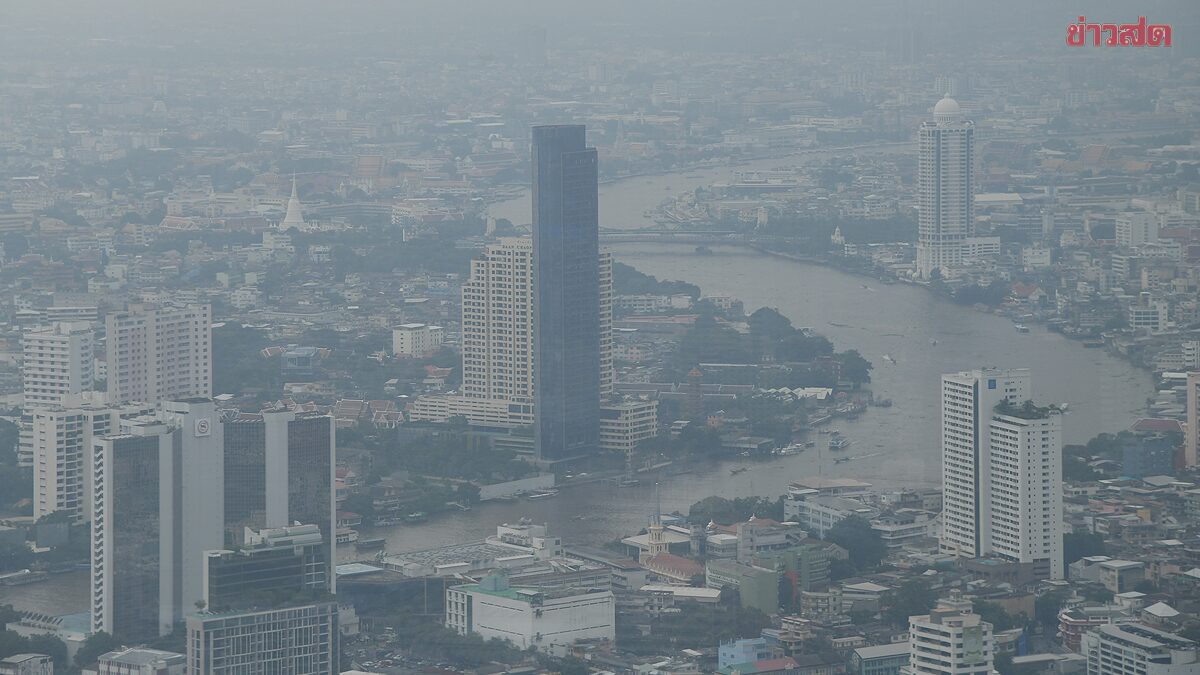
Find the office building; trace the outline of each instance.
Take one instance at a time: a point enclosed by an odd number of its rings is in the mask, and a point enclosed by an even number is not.
[[[1087,657],[1087,675],[1191,675],[1200,671],[1200,645],[1193,641],[1143,625],[1126,623],[1099,626],[1082,636],[1082,653]]]
[[[165,401],[158,420],[121,422],[121,433],[93,440],[92,481],[92,630],[103,631],[132,644],[166,634],[202,599],[204,552],[221,548],[223,541],[223,452],[222,431],[212,400]]]
[[[187,617],[187,675],[240,675],[246,673],[287,673],[291,675],[336,675],[339,671],[338,605],[331,601],[280,608],[234,612],[200,613]]]
[[[173,652],[139,647],[117,649],[99,656],[97,666],[97,675],[184,675],[186,668],[186,655]]]
[[[1123,247],[1133,247],[1157,243],[1160,222],[1158,214],[1149,212],[1133,211],[1117,214],[1115,221],[1115,237],[1117,245]]]
[[[991,418],[989,431],[990,461],[990,488],[989,492],[991,553],[1010,562],[1031,566],[1034,579],[1064,579],[1063,542],[1062,436],[1062,416],[1057,409],[1037,407],[1028,402],[1019,406],[1002,403]]]
[[[442,327],[416,323],[408,323],[393,328],[392,335],[393,352],[394,356],[415,357],[427,356],[436,352],[441,348],[444,338],[444,331]]]
[[[540,460],[558,461],[595,454],[599,447],[599,411],[601,396],[601,328],[598,202],[598,166],[596,149],[586,147],[585,128],[581,125],[535,126],[532,133],[534,312],[535,443]]]
[[[332,549],[335,538],[335,429],[333,418],[324,414],[276,410],[254,415],[243,415],[224,424],[224,513],[226,542],[243,545],[246,529],[257,530],[288,527],[297,523],[317,525],[323,538],[326,575],[332,583]]]
[[[114,403],[141,402],[153,404],[169,399],[208,398],[212,396],[211,309],[210,305],[190,305],[186,307],[155,307],[136,305],[125,311],[110,313],[106,318],[107,383],[109,399]]]
[[[533,243],[530,238],[503,238],[471,262],[471,273],[462,290],[462,385],[460,394],[424,396],[408,406],[411,420],[442,422],[458,415],[473,425],[497,428],[525,427],[534,423]],[[627,453],[640,441],[657,435],[657,401],[609,401],[600,410],[600,448]],[[614,382],[612,343],[612,255],[606,251],[599,252],[600,285],[600,330],[601,396],[611,396]]]
[[[329,591],[329,580],[326,556],[327,550],[320,529],[314,524],[246,532],[245,545],[234,550],[206,551],[203,561],[203,581],[202,598],[210,611],[225,611],[259,603],[270,607],[299,593]]]
[[[47,329],[26,332],[22,337],[22,365],[21,369],[23,406],[26,410],[60,404],[65,396],[81,394],[92,389],[94,376],[94,330],[89,322],[60,322]]]
[[[963,265],[963,241],[973,233],[973,206],[974,123],[963,119],[959,104],[947,95],[933,109],[934,119],[922,123],[919,132],[918,187],[918,236],[916,266],[917,276],[922,279],[932,279],[936,270],[943,277]]]
[[[0,675],[54,675],[54,668],[52,658],[48,655],[28,653],[16,654],[0,659]]]
[[[1196,467],[1200,458],[1200,372],[1188,372],[1186,379],[1186,419],[1184,453],[1183,459],[1185,467]]]
[[[940,547],[943,552],[965,557],[975,557],[989,553],[991,541],[990,518],[990,423],[993,409],[1003,401],[1016,405],[1031,399],[1031,378],[1028,369],[984,369],[943,375],[942,392],[943,523]]]
[[[28,415],[28,438],[32,448],[34,485],[34,517],[39,518],[63,510],[76,522],[90,520],[92,511],[90,488],[92,441],[97,438],[119,431],[119,421],[153,413],[152,409],[134,405],[118,407],[108,406],[94,399],[79,399],[78,405],[45,407],[32,410]],[[66,402],[74,405],[76,396],[68,396]]]
[[[478,583],[447,588],[445,594],[446,627],[464,635],[474,633],[485,639],[505,639],[520,649],[535,648],[541,651],[548,651],[555,647],[569,646],[581,640],[614,642],[615,638],[615,601],[612,591],[587,592],[576,589],[540,589],[511,587],[507,575],[491,573]]]
[[[972,611],[971,602],[963,601],[956,591],[950,599],[941,600],[929,614],[909,617],[909,663],[900,671],[909,675],[991,675],[993,671],[994,651],[993,627]]]

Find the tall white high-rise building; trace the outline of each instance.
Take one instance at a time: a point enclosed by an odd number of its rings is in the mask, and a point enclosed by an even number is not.
[[[92,630],[108,632],[124,642],[141,642],[169,633],[177,622],[196,610],[195,603],[203,597],[203,553],[224,547],[224,454],[223,429],[211,399],[165,400],[158,419],[123,421],[121,432],[94,440],[92,450]]]
[[[533,423],[534,382],[533,277],[533,247],[531,238],[513,237],[502,239],[472,261],[470,277],[463,286],[461,337],[463,366],[461,395],[424,397],[413,404],[410,413],[413,419],[441,421],[450,416],[464,415],[471,423],[489,426],[521,426]],[[612,348],[612,257],[610,252],[601,250],[599,263],[600,281],[600,375],[601,397],[612,395],[614,383]]]
[[[47,329],[31,331],[22,336],[22,376],[23,406],[27,409],[60,404],[64,396],[77,395],[92,389],[94,376],[94,331],[90,322],[60,322]]]
[[[462,326],[461,331],[463,370],[462,395],[468,398],[526,400],[533,404],[533,331],[532,240],[528,238],[503,238],[472,261],[470,277],[462,288]]]
[[[943,552],[965,557],[975,557],[988,553],[991,545],[990,512],[990,423],[994,409],[1001,401],[1016,405],[1032,399],[1030,372],[1026,369],[984,369],[942,375],[942,429],[943,525],[940,547]]]
[[[28,413],[29,435],[33,458],[34,494],[34,515],[36,519],[60,511],[66,512],[74,521],[88,521],[92,516],[91,483],[91,450],[94,439],[117,432],[121,418],[128,419],[154,412],[142,406],[111,407],[104,403],[98,394],[88,398],[71,396],[64,399],[66,405],[35,409]]]
[[[1187,413],[1186,420],[1184,454],[1184,464],[1188,467],[1196,467],[1200,458],[1200,372],[1188,372],[1186,378],[1186,407]]]
[[[963,119],[960,105],[947,95],[933,108],[934,120],[923,122],[919,130],[918,201],[919,210],[916,272],[921,279],[930,279],[936,269],[944,276],[948,271],[961,267],[963,262],[962,249],[964,239],[973,233],[973,203],[974,123]]]
[[[1001,405],[990,420],[990,499],[991,553],[1005,560],[1031,566],[1033,578],[1064,579],[1061,415],[1057,409],[1041,408],[1029,404],[1018,406]]]
[[[107,362],[109,400],[114,403],[139,402],[154,404],[164,400],[212,396],[211,305],[190,305],[185,307],[132,306],[126,311],[110,313],[106,318]]]
[[[957,591],[950,598],[941,600],[928,615],[918,615],[909,617],[909,637],[910,653],[909,664],[900,671],[906,675],[992,675],[994,662],[994,649],[993,626],[974,613],[970,601],[962,600]]]

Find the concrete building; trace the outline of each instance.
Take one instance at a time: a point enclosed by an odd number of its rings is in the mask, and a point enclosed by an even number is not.
[[[222,430],[212,400],[194,399],[165,402],[159,420],[122,422],[122,433],[95,439],[92,450],[92,627],[128,642],[137,642],[168,634],[201,597],[203,552],[220,548],[223,542],[223,495],[224,477]]]
[[[224,424],[224,463],[226,470],[223,511],[226,540],[244,545],[246,529],[287,528],[295,523],[312,524],[319,528],[326,548],[324,559],[327,569],[332,563],[336,529],[335,484],[336,429],[333,418],[324,414],[276,410],[237,418]],[[330,568],[326,570],[327,579],[335,579]]]
[[[187,640],[187,675],[239,675],[243,673],[287,673],[297,675],[336,675],[339,671],[339,614],[337,604],[332,601],[273,609],[220,613],[200,613],[186,618]]]
[[[546,590],[510,587],[507,576],[500,574],[489,574],[480,583],[446,588],[446,626],[462,635],[473,633],[485,639],[504,639],[521,649],[533,647],[545,652],[569,646],[584,640],[613,642],[615,638],[615,603],[612,591],[586,592],[570,589]]]
[[[936,269],[943,276],[963,265],[963,241],[973,233],[973,211],[974,123],[963,119],[959,104],[947,95],[933,108],[934,120],[923,122],[919,130],[918,187],[918,205],[919,209],[916,272],[920,279],[931,279]]]
[[[81,394],[92,389],[94,377],[94,330],[89,322],[60,322],[47,329],[28,332],[22,335],[22,362],[21,369],[23,406],[26,410],[60,404],[66,396]]]
[[[602,397],[602,321],[598,207],[598,164],[596,148],[586,147],[586,131],[584,125],[551,125],[532,128],[533,215],[534,347],[535,442],[538,458],[544,461],[562,461],[591,455],[599,451],[599,409]],[[611,322],[611,291],[607,316]]]
[[[769,615],[779,612],[779,587],[780,571],[724,559],[708,560],[705,565],[705,586],[715,589],[731,588],[738,591],[741,606],[756,608]]]
[[[718,648],[718,668],[726,668],[735,664],[755,662],[770,659],[776,656],[775,651],[765,638],[757,638],[739,639],[721,643]]]
[[[1200,458],[1200,372],[1188,372],[1186,379],[1186,414],[1184,458],[1185,467],[1196,467]]]
[[[1117,245],[1123,247],[1141,246],[1145,244],[1152,244],[1158,242],[1159,217],[1156,213],[1137,211],[1132,211],[1116,215],[1116,223],[1115,236]]]
[[[135,647],[133,648],[124,648],[101,655],[98,660],[97,675],[185,675],[187,662],[184,654],[147,648]]]
[[[212,396],[211,311],[210,305],[192,305],[185,307],[154,307],[137,305],[125,311],[110,313],[106,318],[106,339],[109,401],[114,403],[141,402],[155,404],[164,400]]]
[[[75,522],[91,520],[92,508],[90,487],[92,444],[94,439],[119,431],[120,420],[151,414],[154,409],[135,405],[112,407],[95,400],[82,400],[75,406],[75,395],[65,398],[70,407],[58,406],[35,409],[28,414],[28,438],[32,449],[34,482],[34,517],[40,518],[56,511],[66,511]]]
[[[416,357],[431,355],[440,349],[444,340],[444,331],[443,327],[417,323],[410,323],[397,326],[392,330],[392,338],[393,354],[397,356]]]
[[[0,659],[0,675],[54,675],[54,665],[50,656],[41,654],[25,653],[16,654]]]
[[[1145,579],[1145,565],[1142,561],[1119,560],[1107,560],[1099,563],[1100,575],[1100,581],[1106,589],[1116,594],[1132,591],[1136,585]]]
[[[602,404],[600,410],[600,447],[604,450],[626,453],[632,452],[641,441],[657,436],[658,431],[657,400],[632,400],[631,401]]]
[[[942,375],[942,453],[943,501],[941,551],[963,557],[975,557],[989,552],[991,541],[990,514],[990,422],[993,409],[1003,401],[1015,405],[1031,399],[1031,378],[1028,369],[985,369]]]
[[[298,525],[289,527],[247,532],[244,538],[246,545],[233,550],[206,551],[202,565],[203,584],[202,597],[208,610],[225,611],[243,606],[249,599],[293,594],[306,591],[327,592],[329,588],[328,566],[326,558],[327,549],[319,527],[315,525]]]
[[[993,671],[994,649],[993,627],[972,611],[971,604],[956,593],[949,599],[943,600],[928,614],[909,617],[909,663],[901,671],[907,675],[991,675]]]
[[[1037,407],[1027,403],[1021,406],[1000,404],[990,422],[990,487],[989,492],[991,553],[1007,561],[1032,566],[1034,578],[1064,579],[1063,555],[1062,418],[1058,409]]]
[[[1087,675],[1190,675],[1200,672],[1200,644],[1176,635],[1138,624],[1110,624],[1101,626],[1083,636],[1082,650],[1087,659]]]
[[[899,675],[902,669],[909,664],[910,646],[906,641],[892,644],[871,646],[856,648],[851,655],[849,675]]]

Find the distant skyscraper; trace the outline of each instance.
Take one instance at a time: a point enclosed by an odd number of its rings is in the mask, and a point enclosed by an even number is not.
[[[1064,579],[1063,542],[1063,508],[1061,415],[1058,410],[1031,406],[1010,406],[993,412],[989,426],[990,440],[990,489],[988,493],[991,552],[1004,560],[1029,566],[1032,577],[1039,579]]]
[[[991,540],[989,499],[991,486],[990,473],[990,424],[994,408],[1003,400],[1016,405],[1031,399],[1031,379],[1028,369],[986,369],[942,375],[942,392],[943,529],[940,543],[942,551],[964,557],[976,557],[989,552]]]
[[[1184,457],[1184,463],[1186,467],[1196,467],[1200,458],[1200,372],[1188,372],[1186,379],[1186,406],[1187,414],[1185,434]]]
[[[48,329],[31,331],[22,335],[22,379],[23,405],[26,410],[59,404],[64,396],[77,395],[92,389],[94,374],[94,330],[89,322],[61,322]]]
[[[973,203],[974,123],[963,120],[959,104],[947,95],[934,106],[934,120],[923,122],[919,130],[918,196],[919,213],[916,270],[921,279],[930,279],[936,269],[943,274],[962,265],[962,242],[973,232]]]
[[[597,150],[586,147],[585,127],[581,125],[534,126],[532,143],[534,308],[535,443],[540,459],[553,461],[594,454],[599,447],[601,382],[601,334]]]
[[[155,404],[164,400],[196,397],[207,398],[212,397],[211,309],[210,305],[191,305],[186,307],[163,307],[133,306],[128,311],[110,313],[106,318],[108,389],[109,400],[114,403],[141,402]]]
[[[165,401],[159,420],[123,422],[123,432],[93,441],[92,483],[93,507],[92,532],[92,630],[105,631],[125,642],[140,642],[169,633],[203,596],[203,552],[223,547],[223,451],[222,432],[212,400],[193,399],[182,401]]]
[[[330,568],[334,559],[332,551],[335,534],[335,431],[332,417],[323,414],[270,411],[243,419],[230,420],[224,426],[224,512],[226,540],[241,545],[245,529],[283,528],[297,523],[318,525],[324,540],[326,566]],[[333,579],[331,567],[327,577]]]

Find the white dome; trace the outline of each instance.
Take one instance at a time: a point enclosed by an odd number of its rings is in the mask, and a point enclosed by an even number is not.
[[[961,108],[957,101],[947,95],[934,106],[933,112],[936,120],[957,119],[961,114]]]

